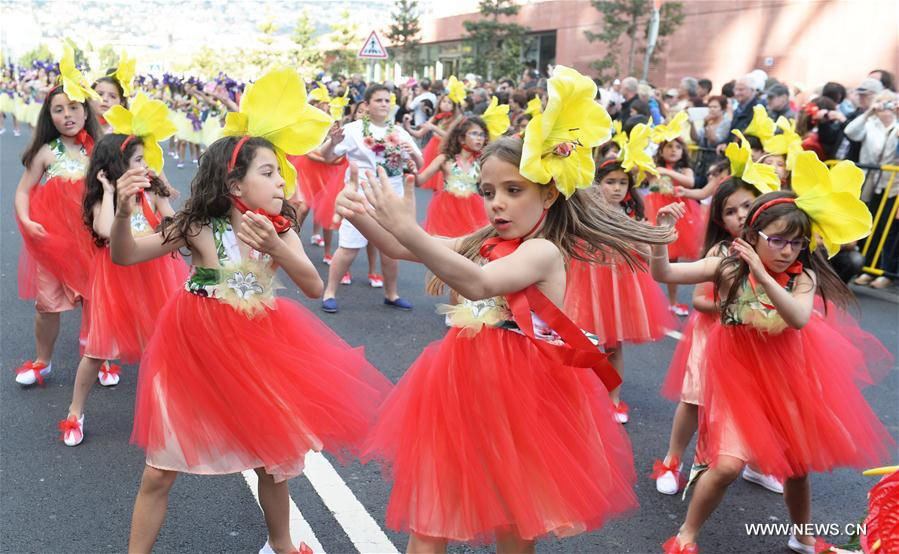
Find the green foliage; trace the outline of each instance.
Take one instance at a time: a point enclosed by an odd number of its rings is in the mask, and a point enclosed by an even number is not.
[[[298,19],[290,37],[294,45],[290,49],[287,56],[290,65],[296,68],[302,77],[308,79],[312,77],[321,66],[324,58],[322,53],[317,47],[316,28],[308,13],[304,10]]]
[[[333,39],[338,47],[325,53],[326,57],[330,59],[331,63],[328,69],[331,73],[347,75],[361,71],[362,64],[357,57],[357,52],[361,48],[363,39],[358,33],[358,25],[350,20],[350,11],[343,10],[340,17],[340,21],[333,26]]]
[[[103,71],[116,67],[119,60],[119,55],[111,45],[105,44],[98,51],[99,69]]]
[[[24,53],[18,60],[18,64],[25,67],[30,67],[34,61],[54,60],[56,57],[46,44],[41,43],[34,48]]]
[[[491,79],[509,76],[516,78],[522,69],[522,54],[528,28],[517,24],[500,22],[500,18],[516,15],[520,8],[513,0],[480,0],[479,6],[480,20],[463,22],[463,25],[467,32],[466,39],[473,45],[474,55],[467,59],[463,69]]]
[[[597,41],[604,43],[607,48],[606,54],[591,64],[600,75],[621,76],[634,74],[637,53],[645,53],[645,42],[649,29],[649,23],[653,7],[653,0],[591,0],[591,4],[603,15],[603,25],[600,32],[584,31],[587,39],[592,42]],[[663,51],[665,44],[664,38],[674,33],[684,20],[682,2],[669,1],[664,3],[660,10],[659,36],[650,62],[655,63]],[[627,57],[623,66],[619,66],[623,41],[627,47]]]
[[[418,0],[396,0],[395,10],[392,14],[393,20],[387,31],[386,36],[392,46],[395,58],[399,59],[406,69],[407,74],[419,70],[418,55],[419,48],[418,35],[420,33]]]

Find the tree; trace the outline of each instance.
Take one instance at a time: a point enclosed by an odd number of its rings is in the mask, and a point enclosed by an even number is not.
[[[54,55],[46,44],[41,43],[34,48],[26,52],[19,58],[18,63],[21,66],[30,68],[35,61],[43,61],[55,59]]]
[[[98,53],[97,51],[99,65],[97,69],[104,71],[111,68],[115,68],[117,66],[119,59],[119,55],[111,45],[107,44],[99,48]]]
[[[591,65],[602,75],[609,73],[614,76],[634,75],[636,54],[645,52],[645,45],[640,45],[649,34],[649,24],[653,9],[653,0],[591,0],[591,5],[603,14],[603,26],[599,33],[584,31],[588,41],[599,41],[605,43],[608,49],[605,55]],[[657,43],[650,59],[650,63],[656,63],[665,46],[664,38],[674,33],[684,18],[682,2],[668,1],[661,5]],[[627,54],[625,67],[619,67],[622,39],[627,38]]]
[[[396,0],[395,10],[392,14],[393,22],[389,27],[386,36],[397,53],[396,57],[400,60],[407,72],[414,72],[421,66],[418,62],[418,52],[419,48],[418,35],[420,33],[418,0]]]
[[[341,21],[333,26],[332,38],[337,47],[325,53],[333,60],[329,69],[333,73],[349,74],[361,71],[361,64],[357,57],[357,51],[361,46],[361,39],[358,34],[358,25],[351,21],[349,10],[342,10],[341,15]]]
[[[490,79],[517,75],[522,67],[522,54],[528,28],[514,23],[503,23],[499,21],[501,17],[515,16],[521,8],[512,0],[479,0],[479,12],[483,19],[472,21],[465,21],[463,25],[467,32],[466,39],[473,44],[474,54],[468,61],[467,70]]]
[[[310,79],[321,66],[323,59],[323,55],[317,47],[316,27],[306,10],[303,10],[290,36],[294,46],[289,49],[288,58],[293,66],[295,66],[300,75],[306,79]]]
[[[278,64],[283,63],[282,53],[275,44],[276,36],[279,30],[273,19],[269,18],[268,20],[258,25],[257,29],[259,32],[257,39],[261,45],[252,50],[248,58],[251,64],[255,66],[257,74],[262,75],[271,67]]]

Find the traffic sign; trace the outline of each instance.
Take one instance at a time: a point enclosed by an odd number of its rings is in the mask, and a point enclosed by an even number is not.
[[[387,59],[388,55],[375,31],[373,30],[358,53],[358,58],[371,59]]]

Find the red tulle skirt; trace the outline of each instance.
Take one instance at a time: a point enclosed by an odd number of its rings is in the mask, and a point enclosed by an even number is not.
[[[90,233],[83,221],[84,179],[73,180],[55,176],[41,185],[37,185],[31,190],[29,212],[30,219],[42,225],[47,233],[46,237],[40,238],[32,237],[19,225],[27,255],[20,255],[19,280],[19,295],[24,299],[33,299],[36,293],[35,274],[35,264],[38,264],[75,293],[83,297],[87,297],[90,285],[90,272],[93,258],[97,250]]]
[[[474,336],[464,336],[467,332],[452,328],[444,339],[429,345],[407,372],[382,407],[380,418],[369,439],[365,458],[376,457],[386,460],[394,481],[387,511],[387,524],[394,529],[453,540],[492,542],[495,532],[514,529],[523,539],[534,539],[550,532],[564,536],[595,529],[609,518],[637,507],[632,452],[627,435],[613,419],[608,393],[592,370],[561,366],[545,358],[523,334],[487,326]]]
[[[441,152],[442,138],[435,134],[430,139],[426,146],[422,151],[423,163],[422,169],[427,168],[430,164]],[[435,191],[443,191],[444,176],[442,171],[438,171],[433,177],[421,185],[421,188],[428,189]]]
[[[656,225],[656,215],[662,207],[677,202],[684,202],[686,209],[686,215],[677,221],[675,228],[678,234],[677,239],[668,245],[669,258],[673,260],[677,259],[688,260],[698,259],[701,253],[705,235],[707,222],[707,213],[697,201],[673,196],[656,192],[651,192],[644,197],[646,217],[652,224]]]
[[[457,196],[445,190],[440,190],[432,197],[423,227],[429,234],[445,237],[458,237],[465,236],[488,225],[489,221],[484,206],[484,200],[479,194],[472,194],[466,197]]]
[[[814,310],[824,318],[824,322],[845,339],[855,346],[864,358],[864,363],[857,364],[853,367],[855,384],[860,387],[865,387],[879,382],[888,375],[894,366],[895,358],[891,352],[874,336],[861,328],[856,320],[845,310],[838,307],[831,302],[827,303],[826,314],[824,308],[824,302],[820,296],[815,296]]]
[[[704,423],[709,431],[709,452],[734,456],[752,462],[764,473],[783,478],[827,471],[842,466],[865,468],[876,466],[889,459],[894,442],[852,381],[859,371],[852,369],[865,362],[863,354],[818,316],[814,314],[802,330],[788,329],[776,335],[764,333],[748,326],[716,325],[710,330],[706,352],[706,378],[704,394]]]
[[[332,230],[336,230],[339,226],[334,224],[335,206],[337,196],[343,188],[345,184],[345,176],[348,165],[347,159],[343,158],[342,162],[335,164],[329,164],[330,168],[330,172],[327,178],[325,189],[316,198],[311,205],[313,212],[314,222],[326,229]]]
[[[165,256],[134,265],[126,266],[116,265],[111,261],[109,248],[101,248],[95,259],[92,273],[89,309],[90,327],[85,348],[85,355],[98,359],[119,359],[125,363],[137,363],[154,330],[157,317],[169,298],[182,287],[188,275],[188,267],[180,257]]]
[[[691,404],[697,405],[701,404],[704,378],[704,355],[709,331],[711,327],[720,323],[719,313],[705,313],[694,310],[688,318],[668,369],[667,375],[661,390],[662,396],[676,402],[680,401]]]
[[[675,329],[677,324],[668,307],[668,301],[659,285],[647,272],[640,269],[631,270],[624,260],[616,257],[607,264],[590,264],[573,258],[569,266],[564,308],[565,313],[580,327],[597,335],[604,346],[613,347],[622,342],[644,342],[661,339],[668,330]]]
[[[287,156],[288,161],[293,164],[297,172],[297,181],[299,189],[307,206],[311,206],[315,200],[325,189],[327,185],[327,180],[330,173],[331,164],[319,162],[303,155],[301,156]]]
[[[362,349],[350,347],[305,308],[285,298],[275,298],[275,305],[252,318],[226,304],[181,290],[171,298],[159,315],[155,331],[141,361],[132,441],[145,449],[149,466],[191,473],[225,474],[262,466],[279,481],[301,474],[307,451],[326,449],[336,454],[357,453],[372,424],[379,405],[391,388],[390,382],[365,360]]]

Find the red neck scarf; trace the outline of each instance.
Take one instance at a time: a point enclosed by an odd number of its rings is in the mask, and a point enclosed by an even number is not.
[[[447,118],[452,117],[454,112],[450,111],[448,112],[441,112],[435,115],[434,118],[435,122],[438,122],[442,120]]]
[[[608,390],[612,390],[621,384],[621,378],[602,352],[589,340],[577,326],[533,284],[524,289],[506,296],[516,324],[540,352],[558,363],[575,368],[591,368],[601,380]],[[480,250],[480,255],[491,261],[504,257],[514,251],[523,242],[524,237],[506,240],[496,236],[485,241]],[[564,340],[565,345],[554,345],[536,338],[531,315],[532,311]],[[543,221],[543,216],[534,229],[525,236],[530,236]]]
[[[462,150],[469,153],[476,159],[480,156],[481,152],[480,150],[476,150],[469,147],[465,144],[463,142],[462,146]]]
[[[78,144],[84,148],[88,156],[90,156],[92,152],[94,141],[93,137],[88,133],[86,129],[82,128],[74,137],[75,143]]]
[[[272,215],[262,209],[259,209],[254,212],[265,217],[271,221],[277,233],[281,234],[289,230],[291,226],[291,224],[289,220],[281,215]],[[234,205],[242,214],[252,210],[237,197],[231,195],[231,199]]]
[[[766,266],[766,271],[770,274],[781,287],[785,288],[790,281],[803,272],[803,264],[798,259],[783,272],[779,273],[772,273]],[[750,271],[748,277],[750,285],[753,291],[756,292],[758,283]]]

